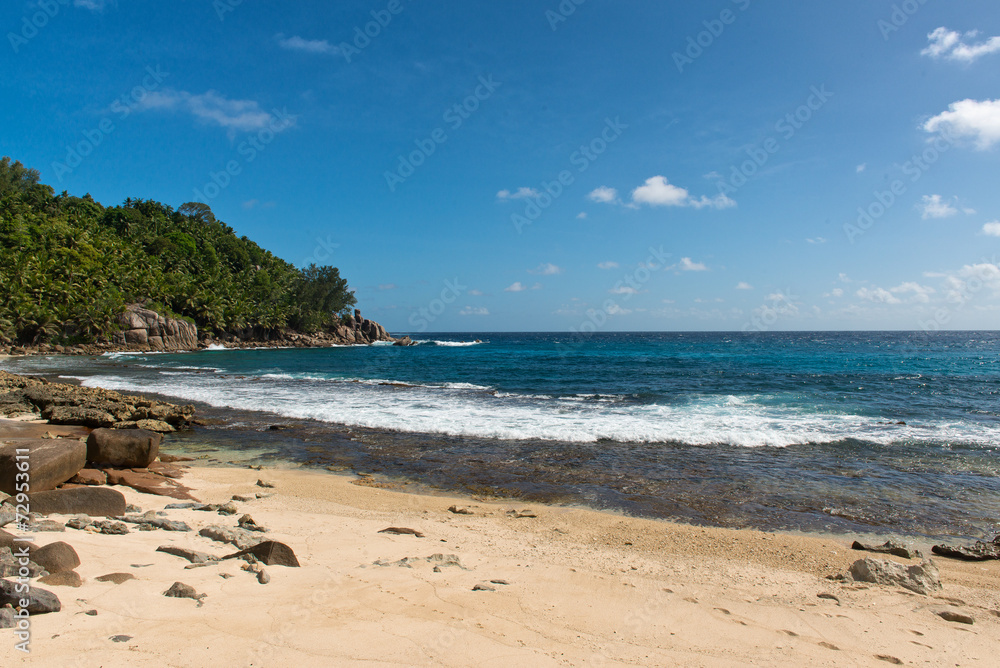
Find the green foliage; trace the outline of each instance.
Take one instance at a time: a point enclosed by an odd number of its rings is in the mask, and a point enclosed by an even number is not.
[[[89,342],[110,336],[118,329],[118,317],[128,303],[140,302],[167,316],[184,318],[215,334],[252,329],[262,335],[285,327],[312,332],[339,324],[341,314],[357,302],[337,268],[311,266],[303,271],[269,253],[215,218],[207,204],[185,203],[177,210],[153,200],[127,199],[121,206],[105,208],[88,196],[55,195],[50,187],[39,183],[39,173],[5,157],[0,162],[0,343]]]

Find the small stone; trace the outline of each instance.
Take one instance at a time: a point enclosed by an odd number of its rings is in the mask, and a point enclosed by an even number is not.
[[[537,518],[537,515],[533,512],[529,510],[515,511],[517,510],[511,510],[507,512],[508,516],[515,519],[522,518]]]
[[[874,656],[876,659],[890,663],[896,665],[903,665],[904,662],[896,657],[889,655],[879,654]]]
[[[38,580],[39,583],[51,586],[65,586],[77,588],[83,585],[82,578],[74,571],[64,571],[57,573],[51,574],[43,577]]]
[[[496,591],[496,588],[488,585],[482,584],[477,584],[471,589],[474,591]]]
[[[91,616],[96,616],[98,615],[98,611],[96,609],[92,609],[92,610],[85,611],[84,615]]]
[[[265,499],[273,497],[274,495],[273,493],[261,492],[257,492],[255,495],[256,499]]]
[[[93,525],[95,521],[84,515],[82,516],[77,516],[71,519],[66,523],[66,527],[78,530],[82,530],[89,526]]]
[[[237,502],[248,503],[257,500],[256,494],[251,495],[233,495],[232,500]]]
[[[422,532],[409,528],[393,527],[389,527],[377,532],[396,535],[412,535],[418,538],[425,537]]]
[[[143,512],[141,507],[133,504],[127,504],[126,509],[126,513],[133,514],[140,514]]]
[[[275,482],[267,481],[262,479],[258,479],[257,486],[264,488],[275,488],[276,486]]]
[[[259,583],[265,585],[270,582],[270,575],[263,569],[258,572],[257,577]]]
[[[229,579],[233,577],[233,575],[229,573],[221,573],[218,575],[224,579]]]
[[[474,511],[472,511],[467,508],[461,507],[454,505],[448,508],[448,511],[454,514],[468,515],[472,515]]]
[[[0,611],[0,629],[15,628],[16,622],[14,615],[14,610],[11,608],[2,608]]]
[[[94,578],[100,582],[110,582],[116,585],[120,585],[127,581],[136,579],[134,575],[130,573],[111,573]]]
[[[235,515],[238,511],[238,509],[233,502],[228,502],[228,503],[218,506],[218,514],[231,515]]]
[[[290,547],[282,543],[275,541],[265,541],[234,554],[222,558],[225,560],[248,556],[252,556],[266,565],[278,565],[290,567],[299,567],[300,565],[294,553]]]
[[[133,638],[132,636],[124,635],[116,635],[109,638],[112,642],[121,643],[127,642]]]
[[[157,548],[157,551],[183,558],[194,564],[203,564],[212,561],[216,561],[215,557],[206,553],[178,546],[170,545],[162,545]]]
[[[199,509],[203,504],[191,502],[186,503],[174,503],[168,504],[163,508],[166,510],[176,510],[195,509]]]
[[[90,528],[96,528],[99,533],[107,535],[124,535],[130,533],[127,525],[121,522],[103,520],[93,523]]]
[[[974,618],[968,615],[948,610],[936,612],[936,614],[946,621],[971,625],[975,623]]]
[[[205,598],[206,594],[198,594],[194,588],[181,582],[175,582],[163,595],[167,597],[180,598],[189,598],[197,601],[201,604],[201,599]]]
[[[920,551],[890,540],[881,545],[876,546],[862,543],[858,541],[854,541],[852,545],[852,549],[872,552],[877,553],[886,553],[906,559],[913,559],[924,558]]]

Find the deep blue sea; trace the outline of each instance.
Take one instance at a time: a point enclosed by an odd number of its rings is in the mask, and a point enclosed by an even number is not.
[[[384,345],[322,349],[214,350],[182,354],[112,354],[102,357],[7,360],[5,369],[74,376],[89,386],[156,393],[222,408],[272,414],[265,419],[240,422],[252,433],[241,438],[272,458],[372,471],[441,487],[611,508],[625,512],[702,523],[766,528],[989,537],[1000,521],[1000,332],[828,333],[609,333],[577,338],[566,333],[416,335],[421,345],[405,348]],[[257,436],[279,416],[301,431]]]

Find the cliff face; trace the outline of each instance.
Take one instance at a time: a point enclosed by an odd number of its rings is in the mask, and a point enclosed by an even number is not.
[[[191,350],[198,348],[198,331],[195,325],[182,320],[167,318],[137,304],[128,305],[119,319],[123,332],[115,336],[115,343],[119,345],[159,351]]]

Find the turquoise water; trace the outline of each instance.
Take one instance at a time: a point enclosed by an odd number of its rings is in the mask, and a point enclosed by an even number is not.
[[[482,487],[528,497],[582,502],[644,514],[726,525],[845,530],[881,530],[923,534],[977,536],[990,532],[1000,517],[997,449],[1000,445],[1000,336],[997,332],[879,333],[677,333],[569,335],[565,334],[474,334],[422,335],[421,345],[409,348],[383,346],[301,350],[210,351],[163,355],[116,354],[97,359],[55,358],[8,363],[77,376],[87,385],[158,393],[229,409],[264,411],[337,429],[366,429],[369,436],[331,445],[330,457],[352,466],[410,477],[444,487]],[[300,458],[301,450],[291,436],[280,449],[287,458]],[[310,441],[310,462],[316,460],[316,442]]]

